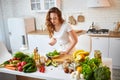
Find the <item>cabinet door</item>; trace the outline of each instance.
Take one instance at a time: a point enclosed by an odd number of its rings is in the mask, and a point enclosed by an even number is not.
[[[110,42],[109,53],[109,57],[112,58],[112,59],[113,63],[112,61],[113,67],[114,68],[119,68],[120,70],[120,38],[110,38]]]
[[[47,12],[47,10],[48,10],[52,7],[56,7],[60,8],[60,3],[61,5],[60,1],[61,2],[60,0],[31,0],[31,10],[37,12]]]
[[[94,57],[94,51],[96,50],[100,50],[102,54],[103,59],[104,57],[108,57],[108,49],[109,43],[108,45],[109,41],[108,38],[102,37],[92,37],[92,51],[90,55],[90,57]]]

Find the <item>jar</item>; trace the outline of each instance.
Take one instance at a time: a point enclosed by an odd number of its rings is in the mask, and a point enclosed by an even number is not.
[[[95,58],[99,58],[101,61],[102,58],[100,50],[95,50],[94,52],[94,56]]]

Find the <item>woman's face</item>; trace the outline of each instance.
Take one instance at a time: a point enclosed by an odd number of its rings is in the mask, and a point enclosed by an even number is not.
[[[55,13],[50,13],[50,21],[51,21],[54,26],[55,24],[55,26],[59,24],[59,18],[57,14]]]

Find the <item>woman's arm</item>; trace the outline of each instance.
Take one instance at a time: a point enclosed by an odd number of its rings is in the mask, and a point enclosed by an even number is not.
[[[78,39],[77,35],[74,30],[70,30],[72,31],[69,31],[69,36],[71,40],[71,44],[70,45],[66,51],[63,53],[69,54],[73,48],[74,48],[78,41]]]

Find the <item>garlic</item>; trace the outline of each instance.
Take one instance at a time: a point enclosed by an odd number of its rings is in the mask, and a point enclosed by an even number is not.
[[[80,80],[80,75],[78,71],[75,71],[71,73],[71,80]]]
[[[82,74],[80,74],[80,78],[83,79],[84,79],[84,75]]]

